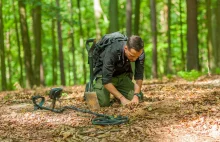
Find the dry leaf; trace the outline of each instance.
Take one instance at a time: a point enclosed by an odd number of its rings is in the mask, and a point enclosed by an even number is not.
[[[65,132],[62,134],[63,138],[64,139],[65,139],[72,135],[70,132]]]

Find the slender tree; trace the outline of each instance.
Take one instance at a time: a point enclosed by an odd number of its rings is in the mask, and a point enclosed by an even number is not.
[[[13,86],[12,88],[12,74],[13,76],[12,71],[12,67],[11,63],[12,65],[12,61],[11,46],[11,40],[10,38],[11,34],[10,36],[11,33],[9,29],[6,33],[6,47],[7,61],[7,71],[8,77],[7,84],[8,82],[7,87],[9,90],[12,90]]]
[[[103,12],[101,7],[100,0],[94,0],[94,12],[95,18],[96,32],[96,38],[99,39],[101,38],[101,30],[99,25],[101,16]]]
[[[74,39],[74,24],[73,13],[74,15],[73,10],[73,4],[72,0],[70,0],[70,13],[71,15],[70,20],[71,26],[70,24],[71,28],[70,35],[71,43],[72,59],[72,66],[73,78],[73,82],[75,86],[77,83],[77,74],[76,61],[76,57],[75,53],[76,54],[75,52],[76,48],[75,50]]]
[[[152,39],[153,46],[152,53],[153,51],[152,60],[152,70],[153,78],[157,78],[158,77],[157,68],[157,28],[156,13],[156,4],[155,0],[150,0],[151,17],[151,23]]]
[[[20,39],[18,27],[17,13],[15,9],[15,4],[14,0],[13,1],[13,6],[12,4],[13,12],[15,27],[16,39],[17,43],[18,51],[17,49],[18,53],[18,58],[20,70],[20,75],[19,82],[22,87],[24,85],[23,78],[23,66],[21,52]]]
[[[118,17],[118,0],[110,0],[109,9],[109,14],[110,24],[109,29],[110,27],[109,31],[110,33],[115,32],[119,30]]]
[[[57,27],[58,37],[59,51],[59,55],[60,71],[61,83],[64,87],[66,85],[65,80],[64,64],[63,57],[63,46],[62,35],[62,31],[61,20],[60,11],[58,11],[57,14]],[[57,7],[60,8],[60,1],[58,0],[56,0]]]
[[[187,0],[187,70],[190,71],[194,69],[195,70],[199,70],[199,66],[198,49],[198,33],[197,16],[197,0]]]
[[[220,1],[218,0],[216,2],[216,7],[217,5],[216,10],[216,38],[218,38],[214,41],[216,41],[215,54],[215,62],[216,68],[219,68],[220,66],[220,40],[219,42],[218,37],[220,37],[220,26],[219,28],[220,22]]]
[[[126,5],[126,32],[128,37],[130,37],[132,33],[132,0],[127,0]],[[134,72],[135,70],[135,63],[133,62],[131,62],[132,71]]]
[[[218,29],[217,20],[217,12],[218,6],[217,2],[219,1],[212,2],[214,1],[210,1],[210,5],[214,4],[216,6],[212,6],[208,7],[212,9],[210,9],[210,29],[207,29],[211,31],[208,31],[208,34],[210,34],[211,41],[208,43],[211,43],[211,47],[209,47],[210,62],[210,66],[212,71],[215,72],[215,70],[216,70],[218,66],[217,65],[217,48],[218,32],[217,27]]]
[[[80,0],[77,0],[77,5],[79,10],[78,17],[79,21],[78,19],[79,23],[79,28],[80,32],[79,30],[80,40],[80,49],[82,50],[82,54],[83,68],[83,82],[85,85],[86,81],[87,73],[86,69],[86,65],[85,52],[85,47],[84,49],[82,42],[83,44],[83,35],[82,22],[80,4]]]
[[[32,87],[34,84],[34,75],[32,67],[32,56],[30,40],[28,31],[28,27],[26,17],[26,11],[24,2],[21,0],[18,1],[19,7],[20,22],[21,30],[22,40],[24,51],[24,62],[26,70],[27,81],[27,85],[28,87]]]
[[[5,57],[5,53],[4,40],[4,36],[3,32],[4,33],[3,31],[4,27],[3,23],[3,19],[2,14],[3,16],[2,9],[2,0],[0,0],[0,42],[1,40],[0,45],[0,53],[1,69],[1,78],[2,90],[6,90],[7,88],[6,76],[6,72]]]
[[[211,17],[211,0],[206,0],[206,18],[207,16],[206,22],[206,26],[208,30],[207,37],[207,50],[208,64],[208,68],[212,70],[213,69],[215,64],[214,65],[214,60],[213,56],[214,58],[213,53],[214,55],[213,50],[213,44],[212,37],[213,39],[212,35],[212,31],[211,20],[212,22]]]
[[[44,74],[43,61],[42,57],[41,40],[41,33],[42,29],[41,16],[41,0],[37,0],[39,1],[36,3],[34,3],[34,8],[32,10],[33,29],[34,37],[35,53],[35,70],[34,68],[35,74],[35,81],[36,85],[43,85],[45,84],[44,79]]]
[[[180,0],[179,3],[180,17],[180,42],[181,56],[182,66],[182,70],[185,70],[185,55],[184,51],[183,38],[183,29],[182,14],[183,14],[182,11],[182,0]]]
[[[58,61],[57,57],[57,53],[56,40],[56,33],[55,35],[56,31],[55,33],[56,25],[56,21],[53,17],[52,19],[51,24],[51,36],[52,40],[51,38],[52,42],[52,58],[53,56],[52,63],[52,71],[53,81],[52,81],[54,86],[55,85],[57,84],[57,59]]]
[[[134,33],[135,35],[139,35],[139,31],[140,17],[140,0],[136,0],[135,3],[135,13],[134,28]]]
[[[130,37],[132,33],[132,0],[127,0],[126,7],[126,28],[127,36],[129,36]]]
[[[167,41],[168,45],[167,51],[166,64],[166,71],[165,69],[166,74],[171,74],[172,72],[172,60],[171,45],[171,27],[170,29],[171,23],[171,0],[168,0],[167,9],[167,39],[168,37]]]

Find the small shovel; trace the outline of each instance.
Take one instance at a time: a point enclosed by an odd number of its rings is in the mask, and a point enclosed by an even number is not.
[[[94,110],[99,110],[100,108],[100,107],[97,96],[96,92],[93,91],[93,81],[94,77],[93,72],[93,51],[95,47],[95,41],[96,43],[95,39],[91,38],[86,41],[86,47],[88,54],[88,61],[90,69],[90,80],[88,84],[86,86],[86,92],[84,94],[86,101],[86,102],[89,107],[89,109]],[[93,42],[92,46],[90,48],[89,43],[90,43]]]

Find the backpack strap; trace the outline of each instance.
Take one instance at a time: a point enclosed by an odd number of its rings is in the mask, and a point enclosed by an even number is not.
[[[121,54],[120,49],[117,49],[117,51],[119,62],[121,59]]]

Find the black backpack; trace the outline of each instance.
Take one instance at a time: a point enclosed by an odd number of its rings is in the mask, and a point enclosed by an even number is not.
[[[117,41],[126,41],[128,40],[127,36],[124,35],[119,32],[113,32],[115,33],[107,34],[101,38],[103,39],[100,40],[96,43],[95,39],[93,38],[88,39],[86,42],[86,48],[88,52],[88,62],[90,69],[90,81],[86,86],[86,92],[90,91],[91,93],[92,89],[93,81],[96,74],[93,74],[96,72],[97,73],[99,69],[97,67],[96,71],[95,71],[96,63],[97,65],[99,58],[100,60],[100,55],[108,46],[109,48],[111,44]],[[90,43],[93,42],[92,46],[90,47],[89,43]],[[117,53],[121,54],[120,52]]]
[[[115,42],[118,41],[127,41],[128,39],[128,37],[124,35],[119,32],[115,32],[113,33],[104,35],[95,45],[95,47],[93,51],[93,68],[95,68],[95,66],[98,61],[100,55],[107,47],[111,47],[108,45],[110,45]]]

